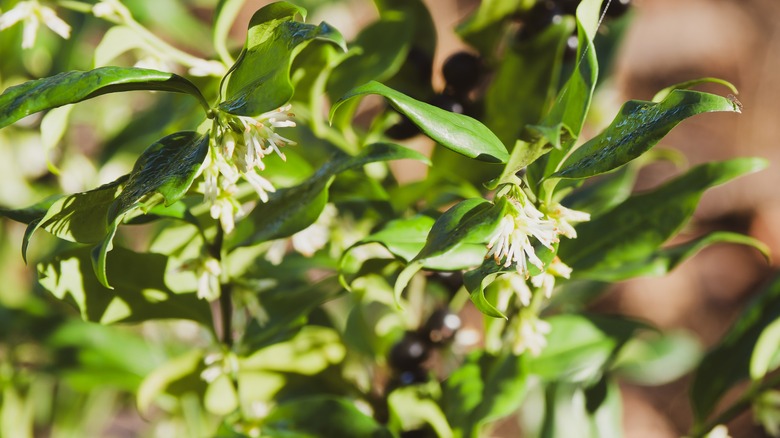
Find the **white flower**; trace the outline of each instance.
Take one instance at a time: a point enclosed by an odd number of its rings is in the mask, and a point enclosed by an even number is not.
[[[37,31],[41,22],[58,35],[65,39],[70,37],[71,28],[67,23],[57,16],[55,11],[50,7],[41,5],[37,0],[20,1],[11,9],[0,16],[0,31],[4,30],[20,22],[24,24],[22,48],[26,49],[33,47],[36,39]]]
[[[573,210],[565,207],[560,204],[553,204],[551,207],[543,208],[548,217],[552,219],[555,222],[560,234],[572,239],[577,237],[576,231],[570,222],[582,222],[590,220],[590,213]]]
[[[292,245],[295,250],[307,257],[311,257],[328,243],[330,236],[330,228],[339,213],[334,204],[327,204],[315,222],[308,227],[296,233],[292,237]]]
[[[200,259],[196,269],[196,275],[198,279],[197,294],[198,298],[213,301],[219,297],[220,293],[220,283],[221,267],[219,261],[211,257]]]
[[[220,62],[216,61],[212,61],[200,60],[194,65],[189,69],[188,73],[193,76],[201,77],[210,76],[220,77],[224,75],[226,71],[225,65]]]
[[[704,438],[731,438],[729,434],[728,430],[726,426],[721,424],[713,428]]]
[[[209,383],[213,382],[222,375],[234,376],[239,370],[239,362],[237,356],[230,352],[226,353],[220,352],[216,352],[208,354],[204,358],[204,365],[207,365],[200,375],[201,379]]]
[[[534,356],[538,356],[547,344],[546,336],[551,330],[550,324],[534,315],[522,312],[514,318],[510,324],[510,332],[514,338],[512,344],[513,353],[519,355],[527,351]]]
[[[526,199],[522,205],[519,201],[511,200],[513,207],[513,211],[503,217],[496,231],[488,243],[488,251],[486,258],[493,257],[497,264],[504,260],[503,265],[508,268],[515,262],[519,273],[528,276],[527,261],[539,269],[543,269],[543,263],[536,255],[530,237],[534,238],[546,247],[551,248],[558,239],[554,222],[548,219]]]
[[[546,270],[546,271],[531,278],[531,283],[538,289],[542,290],[547,298],[550,298],[555,285],[555,277],[569,278],[572,271],[570,267],[566,265],[557,257],[555,257]]]
[[[216,117],[212,131],[213,144],[202,169],[204,180],[203,192],[205,201],[210,204],[211,217],[219,220],[222,228],[228,234],[234,229],[237,217],[241,212],[241,206],[235,196],[238,191],[237,182],[243,179],[253,188],[262,202],[268,202],[270,193],[275,191],[273,184],[257,172],[265,169],[264,158],[276,152],[284,161],[285,156],[281,150],[282,146],[295,143],[276,133],[275,128],[296,126],[289,111],[292,106],[288,105],[275,111],[265,113],[256,118],[219,112]]]

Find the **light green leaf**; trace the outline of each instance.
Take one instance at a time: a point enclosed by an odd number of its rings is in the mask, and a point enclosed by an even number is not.
[[[66,132],[70,113],[73,107],[72,104],[60,107],[51,110],[42,118],[40,127],[41,133],[41,140],[46,158],[47,165],[50,171],[55,174],[60,173],[51,160],[51,153],[56,149]]]
[[[245,116],[257,116],[263,113],[283,106],[292,97],[294,90],[290,80],[290,69],[293,58],[310,40],[319,39],[333,42],[346,50],[345,43],[339,32],[324,22],[316,26],[294,21],[295,16],[300,15],[305,17],[306,10],[282,0],[263,7],[255,13],[250,21],[246,43],[238,59],[231,69],[227,81],[225,101],[220,104],[220,109],[233,114]]]
[[[681,377],[696,367],[703,354],[703,347],[696,337],[688,332],[680,331],[666,333],[650,331],[628,341],[617,357],[613,369],[614,373],[634,383],[652,386],[664,385]]]
[[[764,328],[756,342],[750,362],[750,376],[752,380],[757,381],[763,379],[768,373],[777,369],[780,364],[780,317]]]
[[[211,313],[207,302],[197,298],[194,292],[181,294],[174,293],[164,281],[168,257],[161,254],[147,253],[136,253],[121,247],[116,248],[108,254],[107,277],[111,278],[113,289],[108,289],[100,284],[93,273],[89,247],[67,251],[38,265],[39,283],[59,299],[71,303],[77,307],[84,320],[107,324],[119,322],[138,322],[156,319],[172,318],[193,320],[211,328]]]
[[[385,97],[396,110],[405,115],[427,135],[440,144],[456,152],[471,158],[494,163],[505,163],[508,157],[508,153],[505,147],[497,137],[486,127],[481,122],[462,114],[453,113],[423,102],[418,101],[378,82],[372,81],[350,91],[333,104],[330,114],[331,120],[341,105],[353,98],[371,94],[376,94]]]
[[[240,370],[258,370],[313,375],[323,371],[329,366],[340,363],[344,358],[346,351],[338,333],[330,328],[314,326],[305,326],[292,339],[263,348],[245,358],[239,360]]]
[[[438,404],[420,388],[413,385],[392,390],[387,399],[389,414],[390,418],[388,422],[391,428],[396,424],[396,429],[407,431],[418,429],[427,422],[440,438],[453,438],[453,432],[444,414]]]
[[[702,194],[706,190],[743,174],[757,171],[766,166],[766,161],[759,159],[746,158],[704,164],[693,168],[683,175],[647,193],[635,195],[613,209],[608,214],[577,226],[578,239],[561,241],[559,255],[562,260],[574,269],[573,275],[596,279],[603,275],[607,277],[624,266],[637,263],[651,257],[665,241],[675,234],[691,217]],[[665,256],[670,262],[680,256],[672,253]],[[689,250],[697,249],[694,244]]]
[[[538,376],[547,381],[585,382],[594,383],[600,379],[605,368],[626,341],[632,337],[637,330],[648,327],[644,324],[636,321],[617,317],[574,315],[562,314],[545,319],[551,326],[551,330],[547,337],[548,344],[537,357],[528,357],[527,370],[529,374]]]
[[[205,391],[205,383],[198,374],[204,369],[203,358],[204,352],[198,349],[191,349],[186,353],[167,362],[157,368],[145,378],[137,392],[137,408],[143,414],[147,414],[155,400],[169,388],[175,382],[179,383],[186,382],[185,390],[189,389]]]
[[[552,177],[571,178],[584,178],[603,173],[623,165],[638,157],[651,148],[683,120],[694,115],[707,112],[722,111],[740,112],[739,108],[732,100],[712,94],[686,90],[674,90],[660,103],[637,101],[630,101],[624,104],[619,114],[604,131],[575,150],[565,161],[561,169],[554,173]]]
[[[41,111],[79,102],[108,93],[138,90],[154,90],[185,93],[195,96],[205,109],[209,110],[209,105],[196,86],[186,79],[175,74],[146,69],[115,67],[102,67],[89,71],[75,71],[65,72],[49,77],[31,81],[6,89],[0,96],[0,128],[7,126],[26,116]]]
[[[776,276],[760,290],[743,310],[721,341],[708,351],[700,363],[693,380],[690,391],[690,395],[696,422],[700,426],[711,414],[725,393],[734,385],[751,376],[751,367],[755,367],[754,372],[757,378],[767,363],[765,358],[775,355],[771,351],[777,345],[771,345],[777,325],[776,321],[780,320],[780,277]],[[758,343],[766,329],[770,331],[759,346]],[[751,364],[754,358],[758,359],[755,366]],[[768,361],[774,367],[776,361]],[[760,346],[762,351],[757,350]],[[762,350],[769,347],[767,351]]]
[[[673,90],[688,89],[701,84],[708,83],[715,83],[726,86],[735,94],[739,94],[735,86],[729,82],[721,79],[709,77],[703,78],[687,81],[662,89],[652,98],[652,102],[662,102]]]
[[[107,66],[119,56],[133,49],[140,49],[149,54],[154,54],[162,58],[165,57],[164,53],[160,53],[160,50],[139,36],[134,30],[127,26],[121,25],[117,25],[108,29],[99,44],[95,49],[94,60],[94,67],[100,67]]]
[[[216,8],[212,39],[215,48],[220,58],[227,64],[232,64],[234,60],[228,47],[230,29],[234,23],[246,0],[220,0]]]

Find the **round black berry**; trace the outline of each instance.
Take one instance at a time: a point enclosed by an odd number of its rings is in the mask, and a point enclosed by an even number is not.
[[[430,346],[426,339],[420,334],[416,332],[407,331],[402,339],[392,347],[389,354],[388,361],[391,367],[401,372],[408,371],[413,371],[420,368],[421,364],[427,360],[430,354]]]
[[[432,74],[433,59],[427,52],[416,46],[412,46],[407,54],[406,63],[413,67],[418,74],[420,82],[425,83],[430,83]]]
[[[401,432],[400,437],[403,438],[435,438],[439,436],[435,431],[430,428],[422,428],[420,429],[410,430]]]
[[[564,13],[553,0],[543,0],[536,3],[523,19],[523,24],[517,35],[518,41],[524,41],[534,37],[540,33],[550,25],[559,23],[562,21]]]
[[[449,309],[445,308],[441,308],[433,312],[424,325],[423,332],[427,335],[429,342],[435,345],[439,345],[451,341],[460,328],[462,323],[460,317]]]
[[[581,0],[557,0],[557,4],[561,10],[564,14],[573,15],[576,13],[576,10]]]
[[[631,0],[612,0],[606,12],[606,16],[610,17],[615,18],[619,17],[625,14],[630,8],[631,4]]]
[[[420,132],[418,128],[409,118],[404,115],[401,115],[401,120],[397,123],[388,128],[385,132],[386,135],[391,138],[397,140],[402,140],[410,138],[416,135]]]
[[[466,94],[475,87],[478,83],[482,73],[482,63],[480,58],[476,55],[462,51],[450,56],[445,62],[443,66],[442,71],[446,84],[448,90],[455,94]]]

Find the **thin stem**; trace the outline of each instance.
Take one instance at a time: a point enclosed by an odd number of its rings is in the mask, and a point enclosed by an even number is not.
[[[228,347],[233,347],[233,336],[232,332],[233,316],[232,286],[227,280],[226,268],[222,266],[222,272],[220,282],[220,296],[219,300],[220,316],[222,328],[222,342]],[[209,247],[209,251],[210,255],[219,261],[221,266],[222,265],[223,255],[224,231],[218,223],[216,235],[213,242]]]

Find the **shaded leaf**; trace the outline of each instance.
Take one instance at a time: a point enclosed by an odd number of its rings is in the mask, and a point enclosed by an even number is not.
[[[692,215],[701,196],[705,190],[746,173],[757,171],[766,165],[764,160],[747,158],[704,164],[693,168],[686,173],[647,193],[635,195],[611,210],[610,214],[599,217],[592,221],[579,224],[577,228],[578,238],[561,242],[559,254],[562,260],[574,269],[573,276],[598,279],[601,275],[607,276],[624,266],[644,261],[654,253],[667,239],[676,234]]]
[[[372,418],[359,411],[353,403],[346,399],[329,396],[312,396],[295,399],[278,405],[263,421],[263,433],[270,437],[310,436],[356,438],[391,438],[392,434]]]
[[[186,79],[174,74],[147,69],[116,67],[103,67],[88,71],[73,71],[60,73],[54,76],[31,81],[6,89],[0,96],[0,128],[7,126],[26,116],[41,111],[79,102],[108,93],[138,90],[155,90],[186,93],[195,96],[207,111],[209,106],[197,87]]]
[[[405,115],[427,135],[442,145],[465,156],[488,162],[501,163],[507,162],[508,154],[505,147],[495,135],[479,121],[465,115],[450,112],[426,103],[421,102],[377,82],[373,81],[350,91],[333,104],[330,114],[332,118],[340,106],[350,99],[370,94],[377,94],[385,97],[396,110]]]
[[[257,11],[250,20],[246,43],[238,59],[231,69],[227,81],[225,101],[219,105],[221,109],[229,113],[244,116],[256,116],[283,106],[292,97],[294,90],[290,80],[290,69],[293,58],[312,39],[321,39],[335,43],[346,50],[345,43],[339,32],[324,22],[316,26],[295,21],[295,16],[300,15],[305,17],[306,10],[287,2],[279,1],[265,6]]]
[[[700,424],[709,417],[725,393],[735,384],[750,377],[751,362],[756,352],[757,344],[764,331],[780,319],[780,277],[775,276],[751,301],[743,310],[720,342],[707,352],[696,371],[690,391],[690,395],[696,421]]]

